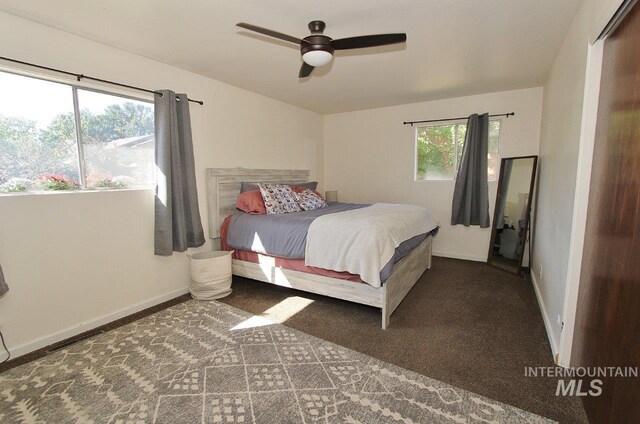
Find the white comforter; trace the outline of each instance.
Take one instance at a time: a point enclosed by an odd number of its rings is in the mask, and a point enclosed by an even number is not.
[[[393,257],[396,249],[401,243],[413,237],[430,231],[436,228],[438,223],[434,216],[426,209],[418,206],[410,205],[377,203],[368,207],[359,209],[320,216],[313,221],[308,230],[305,254],[305,265],[360,275],[362,280],[375,287],[381,287],[380,271]]]

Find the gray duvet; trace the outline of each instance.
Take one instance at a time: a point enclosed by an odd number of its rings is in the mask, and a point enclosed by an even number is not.
[[[307,234],[310,225],[318,216],[362,208],[370,205],[363,204],[339,203],[329,203],[327,207],[310,211],[281,214],[253,215],[238,211],[232,216],[227,237],[227,243],[232,249],[247,250],[290,259],[304,259]],[[382,268],[379,279],[384,282],[389,276],[393,269],[393,265],[419,245],[430,233],[426,233],[414,237],[401,243],[396,249],[394,257]]]

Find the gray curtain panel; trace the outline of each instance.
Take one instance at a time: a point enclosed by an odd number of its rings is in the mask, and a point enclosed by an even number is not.
[[[0,264],[0,296],[4,295],[7,291],[8,293],[9,288],[5,280],[3,273],[2,267]]]
[[[460,164],[457,175],[453,197],[451,225],[461,224],[466,226],[479,225],[482,229],[490,226],[488,191],[488,180],[487,167],[489,115],[486,113],[481,115],[473,114],[468,118],[466,135]]]
[[[173,251],[184,251],[190,247],[197,247],[205,244],[205,239],[199,211],[189,108],[188,100],[185,94],[176,94],[169,90],[160,90],[162,96],[155,94],[155,140],[156,146],[155,155],[157,168],[155,206],[155,255],[171,255]]]

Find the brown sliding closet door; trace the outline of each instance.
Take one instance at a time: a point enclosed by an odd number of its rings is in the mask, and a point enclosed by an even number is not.
[[[612,35],[605,40],[602,75],[585,243],[578,301],[572,360],[572,366],[640,366],[640,4],[636,4]],[[596,397],[586,396],[583,400],[591,423],[640,423],[640,378],[605,378],[602,395]]]

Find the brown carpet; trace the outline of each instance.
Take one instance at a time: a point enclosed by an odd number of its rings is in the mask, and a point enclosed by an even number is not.
[[[582,423],[588,421],[578,397],[555,397],[557,380],[549,378],[528,378],[524,376],[524,367],[554,366],[542,318],[531,282],[528,278],[523,279],[480,263],[443,258],[434,258],[432,269],[427,271],[392,316],[390,329],[380,329],[381,312],[374,308],[292,290],[234,276],[233,293],[221,301],[257,315],[292,295],[314,299],[313,303],[283,323],[288,326],[447,383],[564,423]]]

